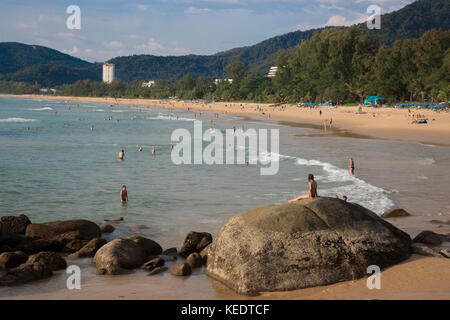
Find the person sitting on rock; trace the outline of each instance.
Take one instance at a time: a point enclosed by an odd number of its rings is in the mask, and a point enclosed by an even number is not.
[[[288,203],[293,203],[303,199],[313,198],[312,199],[319,197],[317,191],[317,184],[315,180],[314,181],[314,176],[313,174],[309,174],[308,177],[309,193],[298,197],[294,199],[288,200]]]

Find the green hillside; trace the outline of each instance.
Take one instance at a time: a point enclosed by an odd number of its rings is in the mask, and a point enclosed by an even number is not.
[[[177,81],[187,74],[195,78],[202,76],[212,79],[226,77],[225,67],[233,56],[239,55],[242,62],[248,66],[250,75],[265,75],[271,66],[275,65],[276,59],[280,49],[291,53],[302,41],[311,39],[315,31],[323,29],[292,32],[268,39],[255,45],[233,49],[208,56],[203,55],[173,56],[166,57],[149,55],[136,55],[124,57],[117,57],[108,61],[116,65],[116,77],[125,82],[162,79],[171,82]],[[97,81],[101,80],[101,64],[93,64],[46,47],[7,42],[0,44],[0,80],[10,80],[31,83],[37,83],[44,86],[51,86],[74,82],[83,79]],[[445,30],[450,30],[449,8],[450,0],[419,0],[397,11],[382,16],[382,29],[370,31],[379,37],[381,44],[391,45],[397,40],[402,40],[412,38],[419,38],[425,31],[438,28]],[[366,24],[359,24],[359,28],[366,28]]]

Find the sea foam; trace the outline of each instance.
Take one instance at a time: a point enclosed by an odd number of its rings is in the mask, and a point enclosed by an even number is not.
[[[20,123],[27,122],[36,122],[40,120],[34,119],[30,119],[14,117],[9,117],[11,118],[1,119],[0,118],[0,122]]]

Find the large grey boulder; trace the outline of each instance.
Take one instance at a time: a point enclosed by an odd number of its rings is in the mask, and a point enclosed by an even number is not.
[[[242,213],[230,219],[221,229],[218,235],[209,248],[206,273],[213,278],[220,281],[240,294],[254,295],[264,291],[283,291],[323,285],[360,278],[367,274],[367,266],[374,265],[384,268],[408,258],[411,253],[411,237],[364,207],[333,198],[319,198],[314,200],[308,199],[293,204],[265,206]]]
[[[147,255],[145,250],[138,244],[134,241],[129,239],[117,238],[102,246],[96,253],[94,257],[94,261],[96,265],[98,274],[107,274],[114,275],[123,273],[127,269],[133,269],[142,266],[146,259]]]

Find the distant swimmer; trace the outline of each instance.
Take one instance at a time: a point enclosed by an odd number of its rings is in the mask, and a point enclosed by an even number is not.
[[[90,130],[93,131],[94,131],[94,125],[91,125]]]
[[[314,178],[313,174],[309,174],[308,177],[309,193],[298,197],[294,199],[288,200],[287,199],[288,203],[293,203],[298,201],[304,199],[312,198],[313,199],[319,196],[317,192],[317,184]]]
[[[345,196],[342,196],[342,198],[338,198],[340,197],[337,195],[335,195],[335,198],[340,199],[344,201],[347,202],[347,198],[348,200],[347,196],[343,195]]]
[[[354,175],[355,167],[355,166],[353,158],[350,158],[349,161],[349,172],[353,175]]]
[[[119,217],[121,218],[104,219],[105,222],[112,222],[117,223],[123,221],[124,221],[124,217]]]
[[[172,144],[170,148],[172,152],[174,148],[174,147]]]
[[[31,130],[30,129],[29,125],[27,128],[27,131]]]
[[[119,153],[119,160],[123,160],[124,158],[124,150],[121,150]]]
[[[143,147],[141,145],[139,148],[139,152],[142,152],[143,151]]]
[[[154,146],[152,146],[151,151],[152,155],[155,156],[156,152],[156,150]]]
[[[121,202],[128,202],[128,198],[127,189],[125,185],[124,184],[120,193],[120,198]]]

